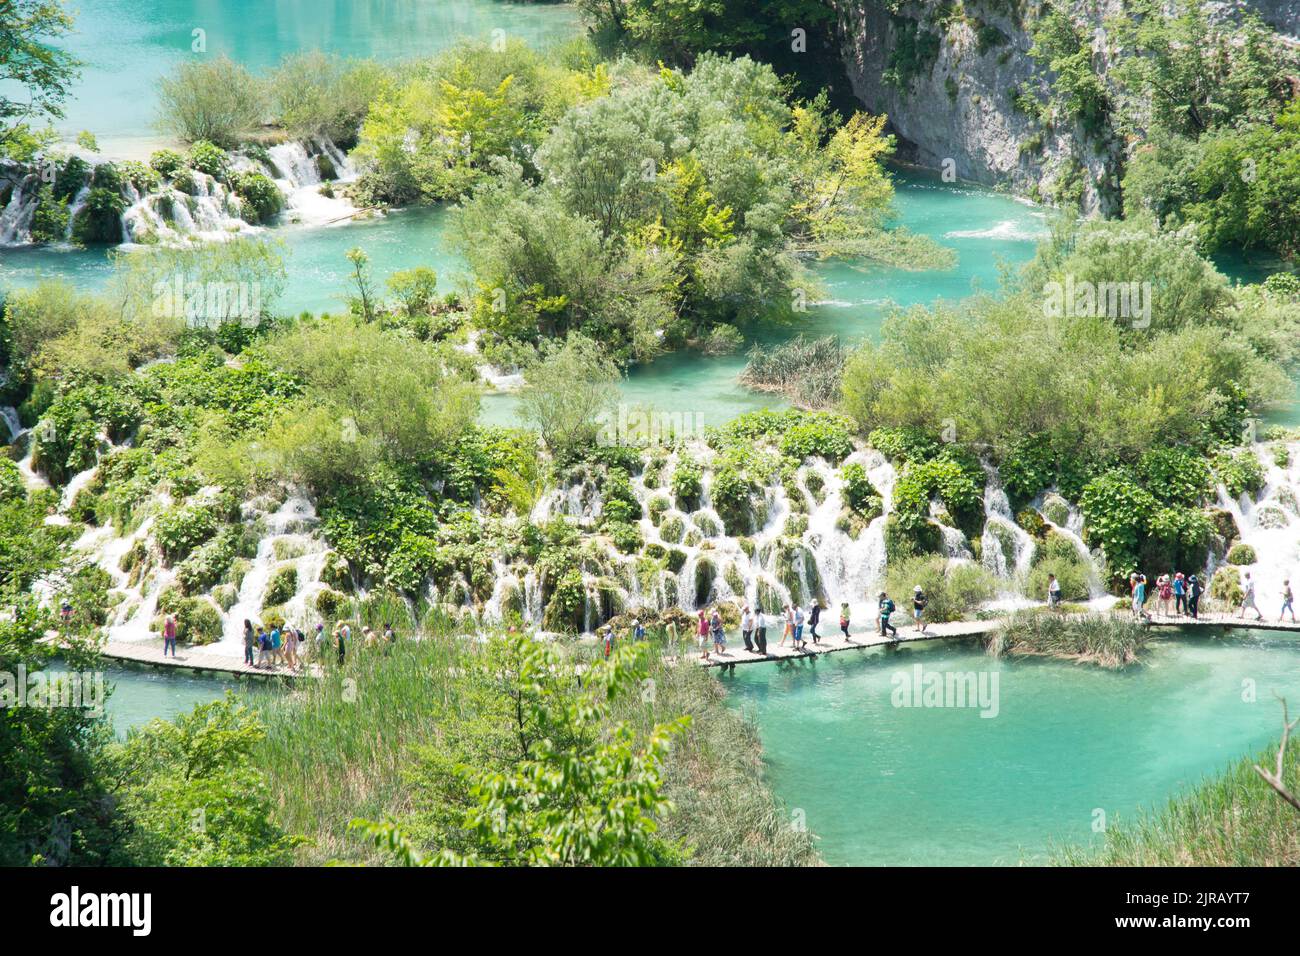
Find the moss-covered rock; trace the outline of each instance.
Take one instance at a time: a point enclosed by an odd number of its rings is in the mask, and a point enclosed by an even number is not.
[[[283,604],[289,600],[297,593],[299,582],[298,568],[292,564],[286,564],[276,568],[270,576],[263,598],[263,606]]]
[[[1226,559],[1229,564],[1238,566],[1255,564],[1257,560],[1257,556],[1253,547],[1247,544],[1239,543],[1231,547],[1227,555]]]

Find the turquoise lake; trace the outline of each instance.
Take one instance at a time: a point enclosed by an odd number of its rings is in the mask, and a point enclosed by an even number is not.
[[[722,677],[732,705],[756,719],[771,783],[792,813],[800,810],[828,863],[867,865],[1009,865],[1046,862],[1051,845],[1090,845],[1099,809],[1109,822],[1164,803],[1170,795],[1277,741],[1282,711],[1274,695],[1300,696],[1300,637],[1242,630],[1214,638],[1202,632],[1158,641],[1146,652],[1144,664],[1119,672],[1039,658],[994,661],[970,644],[947,642],[828,656],[809,665],[745,665]],[[894,707],[895,675],[910,680],[917,663],[927,672],[997,672],[998,716],[984,719],[975,708]],[[1253,687],[1253,703],[1242,698]]]

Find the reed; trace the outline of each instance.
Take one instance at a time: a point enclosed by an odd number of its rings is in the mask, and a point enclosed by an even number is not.
[[[322,680],[300,682],[289,695],[259,694],[255,701],[268,731],[255,756],[278,797],[278,822],[289,832],[306,836],[311,842],[298,851],[298,862],[312,866],[334,861],[365,863],[388,862],[346,829],[353,818],[405,820],[421,805],[418,766],[425,742],[456,731],[453,721],[476,719],[475,685],[465,677],[486,644],[470,636],[440,630],[420,640],[352,649],[343,669],[329,662]],[[652,642],[646,693],[619,700],[613,716],[646,735],[655,724],[689,713],[694,720],[688,732],[675,742],[664,769],[665,791],[675,806],[663,824],[663,835],[683,846],[688,863],[699,865],[800,865],[818,862],[812,835],[795,828],[765,782],[758,735],[751,723],[725,705],[725,694],[711,674],[662,657]],[[597,653],[592,643],[567,643],[566,652],[581,659]]]
[[[1000,628],[988,635],[985,641],[986,649],[995,656],[1010,654],[1045,656],[1092,664],[1111,669],[1120,669],[1138,661],[1141,650],[1150,638],[1148,629],[1135,621],[1116,615],[1082,614],[1076,615],[1038,610],[1016,613]]]
[[[1253,770],[1256,763],[1271,770],[1275,767],[1277,747],[1240,760],[1222,772],[1171,798],[1164,807],[1141,813],[1131,820],[1116,821],[1108,827],[1104,845],[1099,849],[1072,847],[1054,849],[1051,860],[1055,865],[1148,866],[1300,866],[1300,814],[1288,804]],[[1284,758],[1284,778],[1292,792],[1300,792],[1300,760],[1293,741]]]
[[[778,346],[764,347],[756,344],[748,354],[748,363],[739,378],[741,384],[753,389],[782,395],[799,407],[814,409],[830,408],[837,403],[840,395],[840,383],[847,351],[834,336],[810,340],[801,335]]]

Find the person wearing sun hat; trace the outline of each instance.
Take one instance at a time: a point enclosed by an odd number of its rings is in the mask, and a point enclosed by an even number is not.
[[[924,619],[924,613],[927,603],[927,599],[920,584],[914,587],[913,601],[913,610],[914,624],[919,632],[924,633],[928,624]]]

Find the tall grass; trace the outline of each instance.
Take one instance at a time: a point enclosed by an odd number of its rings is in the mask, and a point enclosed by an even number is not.
[[[1099,850],[1065,848],[1053,852],[1053,862],[1059,865],[1153,866],[1300,866],[1300,813],[1284,802],[1252,768],[1256,762],[1271,771],[1275,766],[1276,746],[1252,758],[1243,758],[1223,772],[1170,799],[1164,808],[1139,814],[1134,820],[1114,822],[1108,829],[1104,846]],[[1300,760],[1293,741],[1284,761],[1284,778],[1292,792],[1300,791]]]
[[[717,679],[703,668],[689,665],[669,666],[660,662],[651,670],[655,698],[648,708],[636,702],[625,702],[617,716],[646,733],[654,722],[685,714],[692,716],[692,725],[684,736],[675,741],[665,767],[665,792],[675,806],[662,828],[663,835],[688,847],[690,864],[710,866],[799,866],[820,864],[811,832],[794,827],[788,811],[775,799],[766,780],[759,737],[753,724],[725,705],[725,692]]]
[[[278,797],[278,822],[290,832],[307,836],[312,843],[299,850],[298,861],[312,866],[332,861],[384,863],[369,844],[347,833],[347,822],[354,817],[402,820],[420,808],[418,763],[423,743],[456,730],[448,722],[474,717],[474,689],[464,677],[484,645],[470,637],[443,633],[436,637],[351,651],[345,667],[328,666],[322,680],[300,682],[291,695],[256,700],[268,731],[255,756]],[[818,862],[811,835],[794,829],[764,780],[760,746],[754,727],[725,705],[723,690],[703,668],[671,665],[652,651],[647,694],[618,701],[614,716],[646,735],[656,723],[690,713],[694,724],[674,745],[664,768],[665,791],[676,807],[663,823],[662,835],[685,846],[690,863],[702,865],[800,865]],[[582,659],[596,653],[592,644],[573,644],[566,651]]]
[[[840,395],[840,384],[847,351],[834,336],[810,340],[800,335],[789,341],[773,347],[754,346],[748,354],[749,361],[739,378],[741,383],[756,390],[781,394],[800,407],[816,409],[831,407],[837,403]]]
[[[443,705],[454,702],[458,694],[457,672],[473,649],[457,638],[443,637],[382,647],[350,649],[346,667],[328,666],[321,680],[297,682],[292,694],[276,697],[268,694],[255,699],[268,731],[254,758],[267,773],[279,800],[279,822],[291,833],[306,835],[313,842],[298,853],[301,862],[313,864],[368,856],[368,848],[345,832],[349,819],[359,816],[376,819],[404,814],[410,803],[402,773],[412,748],[438,732],[438,717]]]
[[[1017,612],[1001,627],[986,637],[986,649],[995,656],[1010,654],[1046,656],[1092,664],[1111,669],[1119,669],[1137,661],[1141,650],[1150,638],[1148,629],[1135,621],[1115,615],[1080,614],[1073,615],[1041,611]]]

